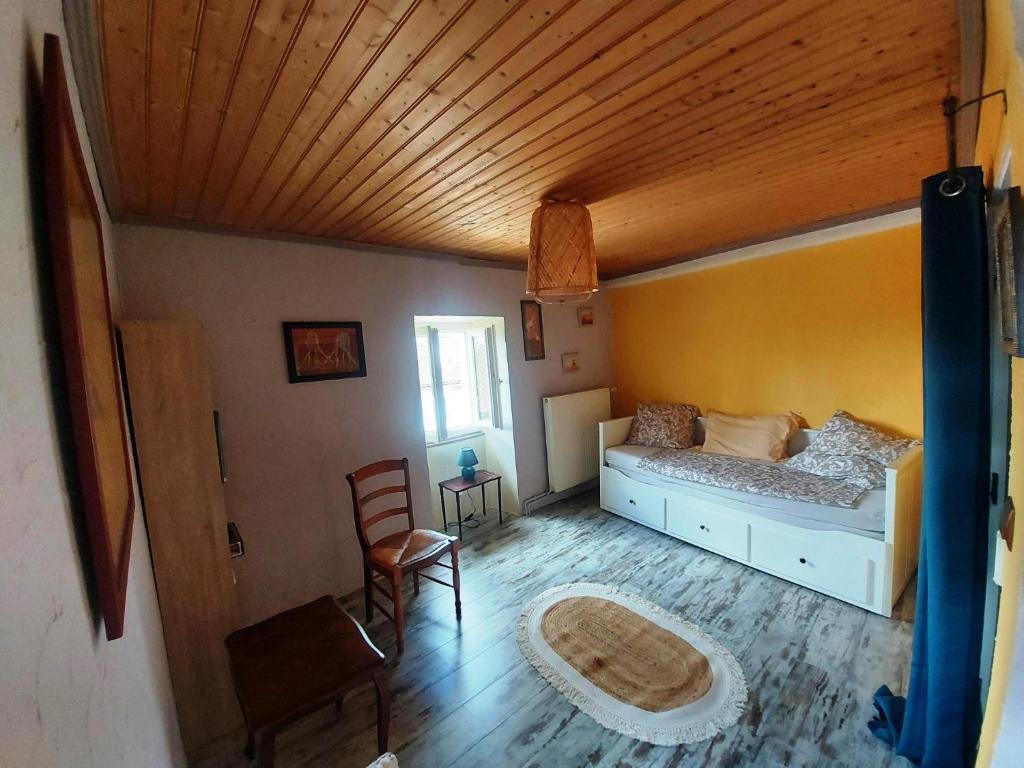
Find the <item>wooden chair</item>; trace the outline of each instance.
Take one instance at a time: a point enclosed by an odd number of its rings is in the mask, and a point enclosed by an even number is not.
[[[390,701],[384,656],[371,642],[360,625],[331,596],[324,596],[305,605],[286,611],[229,635],[225,641],[236,691],[247,729],[246,756],[256,759],[257,768],[274,768],[276,736],[287,727],[321,708],[333,704],[340,713],[344,694],[358,687],[372,684],[376,687],[378,751],[386,753],[389,733]]]
[[[458,562],[459,539],[435,531],[414,528],[408,458],[397,460],[383,460],[363,467],[347,475],[351,490],[356,530],[363,554],[365,601],[367,621],[372,620],[374,605],[396,625],[398,654],[404,653],[404,613],[402,603],[401,584],[404,574],[412,572],[414,581],[414,593],[419,594],[419,576],[454,589],[456,617],[461,620],[460,580]],[[407,515],[408,528],[371,542],[369,529],[387,519],[401,515]],[[367,491],[361,489],[372,477],[402,471],[404,482],[400,485],[386,485]],[[379,512],[367,511],[367,505],[377,499],[392,495],[404,495],[404,506],[391,507]],[[434,564],[452,570],[452,584],[421,572]],[[393,601],[393,616],[372,597],[374,587]],[[383,576],[390,584],[390,594],[375,578],[375,573]],[[450,555],[451,566],[439,561],[446,555]]]

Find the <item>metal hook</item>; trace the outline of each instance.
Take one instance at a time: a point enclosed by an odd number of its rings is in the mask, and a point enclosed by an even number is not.
[[[958,98],[949,94],[943,101],[943,113],[946,119],[947,145],[947,177],[940,185],[939,189],[940,193],[947,197],[952,197],[961,193],[966,184],[962,177],[958,177],[956,172],[957,166],[957,152],[955,119],[958,111]]]
[[[962,193],[966,188],[967,184],[965,179],[957,173],[956,115],[965,108],[997,95],[1002,95],[1004,114],[1008,108],[1008,99],[1005,89],[999,89],[960,104],[956,96],[949,95],[943,101],[943,113],[946,119],[947,141],[947,178],[942,181],[939,186],[939,193],[946,197],[954,197]]]

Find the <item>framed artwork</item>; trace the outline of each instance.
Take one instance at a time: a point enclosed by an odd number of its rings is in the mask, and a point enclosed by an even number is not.
[[[67,87],[59,37],[46,35],[44,43],[44,155],[48,220],[58,312],[77,467],[88,536],[91,564],[108,641],[122,637],[135,500],[118,356],[110,305],[101,219],[80,146]]]
[[[570,352],[561,355],[562,370],[563,374],[574,373],[580,371],[579,356],[577,352]]]
[[[999,320],[1004,352],[1016,356],[1022,356],[1022,334],[1024,330],[1024,208],[1022,204],[1020,186],[996,191],[992,195],[989,218],[989,235],[994,263],[999,304]]]
[[[291,383],[362,377],[367,375],[361,322],[284,322],[283,326],[289,377]]]
[[[578,324],[581,327],[592,327],[594,324],[594,311],[592,307],[587,306],[577,308]]]
[[[541,360],[545,358],[544,336],[541,305],[532,300],[521,300],[521,314],[525,361]]]

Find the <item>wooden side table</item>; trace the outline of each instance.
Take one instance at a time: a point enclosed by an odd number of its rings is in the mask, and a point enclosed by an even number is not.
[[[225,640],[230,659],[232,674],[248,732],[246,755],[256,758],[258,768],[273,768],[275,736],[284,728],[322,707],[334,704],[339,711],[344,693],[359,686],[374,684],[377,694],[377,732],[379,753],[387,752],[390,702],[385,670],[385,657],[371,642],[360,625],[331,596],[324,596],[310,603],[284,612],[231,634]]]
[[[501,475],[484,470],[477,470],[473,480],[467,480],[460,476],[443,481],[438,484],[445,532],[450,525],[457,525],[459,530],[459,539],[462,540],[464,521],[461,512],[461,494],[474,488],[480,487],[483,514],[486,515],[486,496],[485,485],[493,481],[497,483],[499,524],[503,523],[502,512]],[[447,521],[444,490],[454,493],[456,503],[457,521],[450,524]]]

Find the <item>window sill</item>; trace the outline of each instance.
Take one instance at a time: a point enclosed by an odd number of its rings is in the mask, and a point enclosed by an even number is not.
[[[425,447],[431,448],[450,444],[463,441],[467,439],[484,436],[484,432],[481,430],[474,430],[450,437],[442,441],[432,442],[427,442]]]

